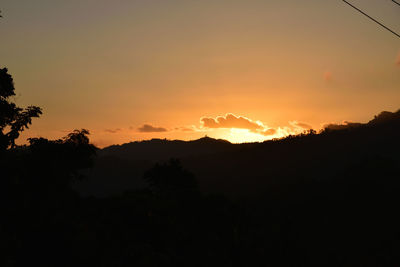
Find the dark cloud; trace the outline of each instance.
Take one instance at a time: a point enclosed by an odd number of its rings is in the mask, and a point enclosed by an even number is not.
[[[215,118],[206,117],[202,117],[200,120],[202,127],[207,128],[230,128],[247,129],[251,131],[263,131],[265,128],[261,123],[257,122],[255,122],[245,117],[240,116],[236,116],[233,114],[228,113],[224,116],[219,116],[214,119]]]
[[[146,133],[157,132],[167,132],[167,129],[162,127],[155,127],[149,124],[145,124],[137,129],[139,130],[137,131]]]
[[[103,131],[110,133],[116,133],[121,131],[123,129],[117,128],[115,129],[106,129]]]

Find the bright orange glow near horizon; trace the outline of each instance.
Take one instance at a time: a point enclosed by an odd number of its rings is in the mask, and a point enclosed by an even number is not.
[[[248,130],[244,129],[238,129],[232,128],[234,129],[231,129],[229,134],[225,136],[222,136],[221,139],[224,139],[229,141],[233,143],[237,143],[256,142],[261,142],[267,139],[271,139],[274,137],[267,138],[264,136],[259,134],[253,133]]]
[[[3,17],[0,21],[2,48],[0,52],[0,67],[7,67],[15,79],[18,106],[36,105],[42,107],[44,114],[18,139],[21,144],[29,137],[60,138],[74,129],[90,129],[92,142],[100,147],[153,138],[192,140],[206,135],[235,142],[262,141],[300,132],[311,127],[317,130],[327,123],[340,123],[344,121],[366,122],[383,110],[394,111],[400,109],[400,40],[359,14],[340,1],[250,0],[192,1],[170,0],[138,1],[120,1],[116,4],[106,0],[58,1],[47,0],[27,1],[4,0],[0,5]],[[397,6],[378,0],[353,0],[354,4],[395,30],[400,31],[400,13]],[[208,117],[208,127],[199,121]]]

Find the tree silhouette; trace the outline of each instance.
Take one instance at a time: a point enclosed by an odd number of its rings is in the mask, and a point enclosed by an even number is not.
[[[198,191],[197,184],[193,174],[183,168],[179,160],[177,159],[171,159],[166,163],[158,164],[158,163],[144,174],[144,178],[149,184],[149,186],[152,192],[158,195],[165,196],[178,196],[189,195],[194,193]]]
[[[28,176],[32,176],[32,172],[35,171],[35,183],[38,183],[40,179],[45,179],[47,184],[60,185],[64,188],[69,187],[70,183],[75,180],[79,180],[83,178],[82,171],[92,166],[93,157],[96,153],[96,147],[89,143],[89,131],[85,129],[80,130],[76,130],[62,139],[54,140],[50,140],[43,138],[28,138],[29,144],[26,158],[28,159],[25,164],[31,168]]]
[[[24,109],[18,106],[12,102],[10,98],[15,95],[15,89],[13,80],[12,76],[8,72],[8,68],[0,69],[0,151],[15,147],[15,141],[19,136],[22,131],[27,128],[32,122],[32,118],[39,117],[42,113],[41,107],[33,106],[29,106]]]

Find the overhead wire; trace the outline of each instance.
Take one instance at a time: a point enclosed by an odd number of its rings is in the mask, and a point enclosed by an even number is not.
[[[396,0],[391,0],[391,1],[400,6],[400,2],[394,1]]]
[[[400,34],[399,34],[396,32],[375,19],[360,9],[353,5],[347,1],[345,0],[341,0],[344,2],[348,5],[362,14],[379,25],[393,34],[399,38],[400,38]],[[400,4],[393,0],[391,1],[395,2],[395,3],[400,5]]]

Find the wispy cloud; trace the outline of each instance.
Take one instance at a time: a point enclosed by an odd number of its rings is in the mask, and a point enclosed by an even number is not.
[[[189,126],[177,127],[174,129],[175,131],[186,132],[198,132],[203,130],[197,128],[196,126],[192,125],[193,126]]]
[[[161,132],[165,132],[169,131],[165,128],[161,127],[156,127],[149,124],[144,124],[144,125],[138,128],[137,130],[140,132],[145,133]]]
[[[278,130],[272,128],[268,129],[261,131],[257,132],[263,135],[268,136],[274,135],[278,132],[276,131]]]
[[[104,131],[108,133],[114,133],[112,134],[117,133],[123,130],[121,128],[117,128],[115,129],[105,129]]]
[[[308,124],[303,122],[292,121],[288,123],[290,124],[290,125],[298,129],[304,130],[308,130],[313,128],[312,126]]]

